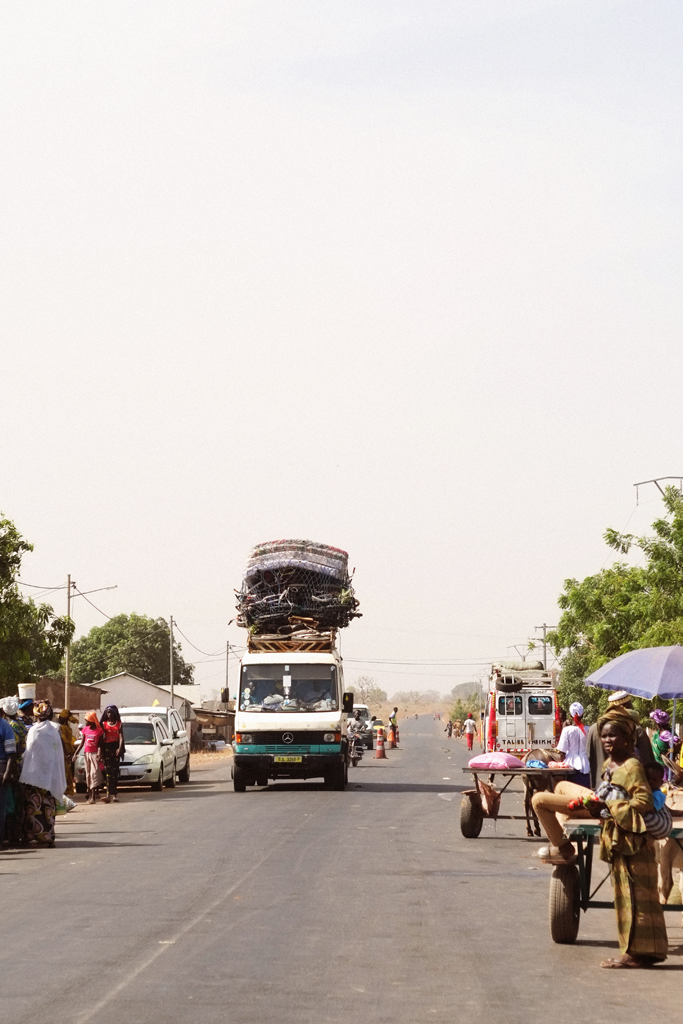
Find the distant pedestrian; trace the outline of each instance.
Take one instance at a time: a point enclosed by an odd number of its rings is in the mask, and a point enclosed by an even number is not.
[[[70,723],[77,723],[78,719],[67,709],[63,709],[59,714],[58,719],[63,750],[65,767],[66,785],[65,793],[72,796],[75,792],[74,779],[74,771],[73,758],[77,744],[77,740],[74,736]]]
[[[117,706],[109,704],[104,711],[100,723],[103,733],[101,748],[106,777],[107,793],[102,799],[104,803],[118,802],[117,792],[118,788],[120,759],[124,751],[124,743],[121,718]]]
[[[448,738],[452,738],[453,728],[453,723],[450,719],[447,723],[445,731],[447,732]]]
[[[35,706],[35,723],[29,729],[20,780],[24,794],[24,818],[27,841],[51,847],[55,846],[55,822],[56,802],[64,797],[66,786],[63,752],[59,728],[52,720],[54,711],[48,701],[40,701]]]
[[[583,707],[578,701],[571,704],[569,711],[571,718],[570,723],[563,728],[556,748],[565,755],[564,761],[573,767],[575,773],[566,780],[590,789],[590,766],[586,751],[587,732],[582,720],[584,712]]]
[[[97,712],[93,710],[86,713],[84,725],[81,730],[81,739],[74,751],[72,760],[75,765],[79,752],[83,750],[87,792],[87,803],[95,804],[97,789],[102,785],[103,779],[99,765],[100,759],[100,749],[104,732],[99,723]]]
[[[478,733],[477,727],[472,715],[472,713],[468,713],[467,718],[464,723],[463,729],[466,739],[468,751],[473,749],[473,741],[474,735]]]

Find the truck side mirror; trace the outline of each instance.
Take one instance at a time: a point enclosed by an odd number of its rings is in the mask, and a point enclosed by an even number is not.
[[[354,700],[354,694],[351,692],[347,692],[343,694],[343,699],[342,708],[344,713],[349,714],[353,714]]]

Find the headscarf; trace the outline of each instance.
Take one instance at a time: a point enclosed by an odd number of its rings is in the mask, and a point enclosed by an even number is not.
[[[669,725],[670,721],[670,717],[668,713],[661,709],[655,709],[649,716],[655,723],[660,730],[664,727]]]
[[[620,706],[613,706],[598,719],[598,734],[600,735],[604,726],[609,723],[614,724],[622,731],[629,741],[632,752],[635,742],[637,727],[637,723],[629,712],[624,708]]]
[[[53,710],[49,701],[39,701],[34,708],[34,715],[41,721],[49,721],[53,716]]]
[[[19,710],[26,711],[33,707],[34,703],[33,699],[27,699],[21,702],[20,702],[18,706]]]
[[[659,740],[668,745],[669,746],[675,746],[680,743],[680,739],[668,730],[664,730],[659,732]]]
[[[100,719],[100,725],[102,725],[105,720],[110,720],[108,713],[114,712],[113,713],[112,719],[114,723],[119,723],[121,720],[119,711],[117,706],[112,704],[105,707],[105,708]]]
[[[569,708],[569,712],[575,725],[585,734],[586,730],[584,725],[581,719],[584,713],[584,707],[578,702],[573,702]]]
[[[1,703],[6,715],[12,717],[16,716],[19,705],[17,696],[7,696]]]
[[[98,716],[96,711],[92,710],[86,713],[84,717],[85,721],[91,724],[95,725],[99,725],[99,721]]]
[[[467,716],[468,719],[471,719],[472,717],[472,713],[468,713]]]
[[[75,723],[79,720],[74,716],[72,715],[69,709],[62,709],[58,716],[58,720],[62,723],[66,723],[70,722]]]

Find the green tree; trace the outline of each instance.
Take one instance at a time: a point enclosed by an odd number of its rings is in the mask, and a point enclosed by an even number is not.
[[[664,498],[666,515],[653,524],[653,536],[638,537],[608,529],[605,534],[605,542],[619,554],[625,554],[635,547],[642,552],[643,564],[635,567],[619,561],[582,581],[567,579],[558,602],[563,611],[556,630],[549,634],[549,641],[561,659],[562,671],[559,692],[560,701],[565,711],[573,700],[579,700],[586,708],[586,721],[594,721],[607,704],[608,692],[584,686],[583,679],[608,661],[632,649],[683,644],[683,497],[677,489],[667,487]],[[635,700],[633,705],[644,715],[657,706],[666,707],[668,703]]]
[[[85,636],[74,642],[71,647],[71,677],[75,683],[94,682],[125,671],[158,685],[168,685],[170,681],[169,637],[169,624],[162,618],[155,619],[133,613],[115,616],[101,627],[95,627]],[[174,640],[174,681],[179,684],[193,683],[193,666],[186,663],[181,654],[181,645]]]
[[[19,591],[17,580],[23,555],[33,550],[33,546],[24,539],[11,521],[0,514],[0,693],[5,696],[15,692],[18,682],[31,681],[59,668],[66,647],[73,634],[74,624],[69,618],[55,616],[52,608],[47,604],[36,605],[33,600],[24,598]]]
[[[479,712],[482,706],[481,699],[476,693],[466,698],[457,698],[449,713],[452,721],[458,720],[462,721],[466,718],[468,713],[472,713],[479,728],[480,718]]]

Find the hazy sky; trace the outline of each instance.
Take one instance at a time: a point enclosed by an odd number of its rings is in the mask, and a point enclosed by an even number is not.
[[[27,583],[56,586],[71,572],[81,589],[119,585],[92,598],[105,613],[173,614],[190,641],[209,654],[245,638],[229,621],[245,558],[253,543],[280,537],[307,537],[348,549],[364,617],[344,632],[343,649],[350,674],[371,673],[389,692],[413,686],[449,689],[556,617],[562,580],[598,570],[609,554],[601,539],[606,525],[623,528],[635,508],[635,481],[683,472],[681,231],[683,6],[680,1],[556,0],[256,0],[45,3],[7,0],[0,8],[2,361],[2,509],[35,545],[22,574]],[[661,509],[654,488],[645,489],[628,527],[643,531]],[[80,597],[74,610],[79,634],[105,620]],[[220,685],[224,664],[203,659],[195,674],[208,688]],[[64,612],[64,590],[53,601]]]

